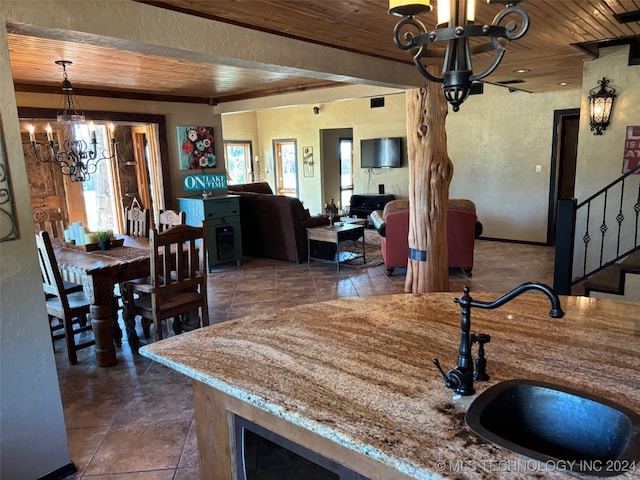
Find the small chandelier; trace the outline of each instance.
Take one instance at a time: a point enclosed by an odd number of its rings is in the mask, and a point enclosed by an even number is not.
[[[443,83],[444,96],[456,112],[469,95],[472,83],[488,76],[498,67],[505,53],[504,47],[509,41],[518,39],[525,34],[529,26],[529,17],[525,10],[516,5],[523,0],[487,0],[487,3],[503,3],[507,6],[495,16],[491,25],[474,24],[475,16],[475,0],[437,0],[437,24],[435,29],[430,31],[418,20],[413,16],[431,11],[431,0],[389,0],[389,14],[403,17],[394,27],[394,41],[397,47],[412,54],[414,63],[421,74],[429,81]],[[495,56],[491,64],[482,72],[474,74],[472,69],[471,54],[495,51]],[[431,56],[444,56],[441,78],[428,73],[424,59]],[[501,22],[510,15],[520,16],[520,28],[516,31],[516,23],[512,20],[501,26]],[[469,39],[475,37],[487,37],[487,42],[477,45],[470,46]],[[446,42],[446,48],[432,47],[437,42]]]
[[[608,86],[609,81],[604,77],[598,81],[599,91],[597,86],[590,90],[588,99],[589,103],[590,129],[594,131],[594,135],[602,135],[604,130],[609,126],[614,99],[616,98],[615,89]]]
[[[95,126],[92,121],[89,126],[90,130],[90,150],[85,140],[81,139],[65,140],[62,146],[54,142],[53,129],[49,123],[46,128],[47,143],[36,142],[35,135],[35,129],[34,125],[29,125],[29,137],[35,158],[43,163],[56,163],[63,175],[69,176],[72,182],[81,182],[89,180],[90,176],[97,171],[97,165],[100,160],[108,160],[116,157],[116,141],[114,135],[114,127],[111,123],[109,130],[109,152],[102,152],[102,156],[98,158]],[[59,60],[54,63],[62,66],[63,70],[61,109],[57,114],[58,123],[74,124],[85,121],[85,115],[77,105],[71,84],[65,67],[73,63],[71,61]],[[49,148],[48,157],[43,157],[38,151],[47,144]]]

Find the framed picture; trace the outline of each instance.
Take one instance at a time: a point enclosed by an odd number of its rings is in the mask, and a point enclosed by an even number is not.
[[[215,155],[213,127],[199,126],[178,126],[177,131],[180,165],[180,170],[190,170],[208,168],[216,166],[216,157]]]
[[[313,151],[313,147],[308,146],[302,148],[303,158],[303,172],[305,177],[314,177],[314,164]]]

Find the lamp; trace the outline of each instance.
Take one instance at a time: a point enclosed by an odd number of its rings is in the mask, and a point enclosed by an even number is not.
[[[604,77],[598,81],[599,91],[597,86],[590,90],[588,99],[589,103],[590,129],[594,131],[594,135],[602,135],[607,126],[609,126],[609,121],[615,97],[616,99],[615,89],[608,86],[609,81]]]
[[[116,141],[114,135],[114,126],[110,123],[108,135],[110,143],[109,154],[102,152],[102,156],[98,158],[95,126],[92,121],[89,126],[90,132],[90,142],[91,148],[89,149],[86,141],[82,139],[65,140],[63,146],[54,142],[52,126],[48,124],[46,128],[47,143],[37,142],[35,138],[35,127],[30,124],[29,129],[30,143],[33,149],[33,153],[37,160],[43,163],[56,163],[60,169],[61,173],[70,177],[72,182],[86,182],[97,169],[97,165],[100,160],[111,159],[116,156]],[[73,63],[71,61],[59,60],[54,63],[62,66],[63,70],[61,109],[57,114],[58,123],[76,124],[85,120],[84,114],[77,105],[71,84],[65,67]],[[39,148],[47,144],[50,152],[46,158],[38,153]]]
[[[525,34],[529,26],[529,17],[525,10],[516,5],[522,0],[487,0],[487,3],[501,3],[506,4],[505,8],[494,17],[491,25],[483,25],[475,24],[475,0],[437,0],[437,24],[434,30],[428,31],[424,24],[415,18],[417,14],[429,12],[432,8],[430,0],[389,0],[389,14],[403,17],[394,27],[394,42],[397,47],[410,53],[419,72],[429,81],[443,83],[444,96],[456,112],[468,96],[473,82],[480,80],[491,74],[501,62],[505,52],[504,47],[509,41],[518,39]],[[473,74],[471,54],[495,51],[495,57],[489,66],[480,73]],[[428,72],[424,60],[430,56],[443,56],[442,77],[435,76]],[[509,16],[520,16],[520,28],[516,29],[517,23],[509,20],[503,27],[500,23]],[[470,45],[470,38],[487,38],[486,42]],[[438,42],[446,42],[446,48],[437,48],[432,45]]]

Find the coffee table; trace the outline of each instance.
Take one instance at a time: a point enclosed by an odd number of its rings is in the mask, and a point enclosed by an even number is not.
[[[364,218],[350,217],[340,217],[340,221],[344,223],[345,224],[357,224],[366,226],[368,221],[368,220]]]
[[[359,224],[346,224],[339,226],[327,226],[307,228],[308,256],[308,266],[312,258],[316,260],[335,262],[338,272],[340,269],[340,263],[349,260],[361,257],[363,258],[363,264],[366,263],[364,231],[365,227]],[[335,254],[332,259],[312,256],[311,242],[313,241],[335,245]],[[348,241],[356,241],[362,237],[362,254],[341,250],[341,247]]]

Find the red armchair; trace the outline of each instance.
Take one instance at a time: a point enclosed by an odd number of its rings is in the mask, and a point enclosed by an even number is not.
[[[382,220],[385,224],[380,224],[380,214],[376,215],[372,214],[373,222],[383,236],[381,240],[381,250],[385,265],[389,274],[393,274],[393,268],[406,268],[409,248],[408,241],[409,219],[408,201],[391,201],[382,213]],[[451,199],[447,215],[447,231],[448,259],[450,268],[461,268],[470,276],[473,267],[475,238],[476,232],[476,216],[475,211],[471,211],[471,206],[475,207],[471,201],[465,201],[463,208],[469,209],[460,209],[459,201]]]

